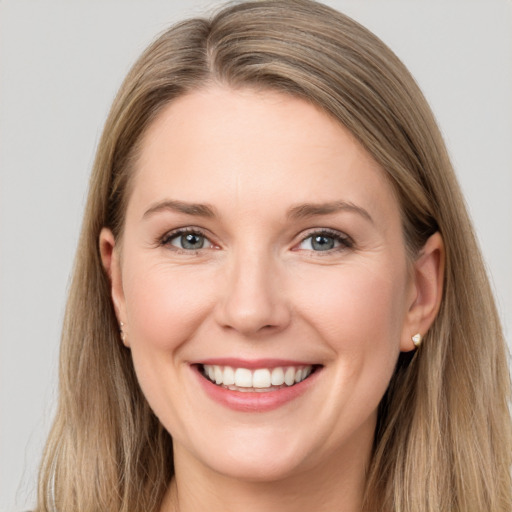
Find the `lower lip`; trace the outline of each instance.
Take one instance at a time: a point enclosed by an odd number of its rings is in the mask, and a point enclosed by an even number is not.
[[[193,366],[201,385],[206,393],[211,399],[220,404],[233,410],[244,412],[264,412],[274,410],[291,402],[305,393],[317,378],[319,368],[303,381],[292,386],[278,389],[274,391],[264,392],[243,392],[231,390],[213,383],[203,376],[198,366]]]

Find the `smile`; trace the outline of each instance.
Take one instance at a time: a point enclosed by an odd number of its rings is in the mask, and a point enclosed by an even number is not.
[[[248,392],[263,392],[276,391],[285,387],[290,387],[303,381],[309,377],[315,368],[312,365],[298,366],[285,366],[270,368],[260,368],[253,370],[247,368],[204,364],[201,369],[203,376],[216,385],[233,391]]]

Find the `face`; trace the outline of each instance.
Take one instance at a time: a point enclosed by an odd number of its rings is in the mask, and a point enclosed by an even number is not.
[[[116,245],[106,230],[102,233],[102,247],[111,245],[110,271],[114,304],[126,336],[140,385],[151,407],[174,439],[176,465],[187,461],[229,476],[251,479],[275,479],[369,455],[376,421],[376,410],[391,377],[400,350],[411,349],[412,305],[418,293],[407,261],[397,201],[383,171],[344,128],[304,100],[272,92],[210,88],[181,97],[164,109],[145,135],[132,183],[123,236]]]

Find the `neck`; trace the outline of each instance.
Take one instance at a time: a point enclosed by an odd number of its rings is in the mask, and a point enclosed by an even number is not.
[[[327,461],[316,467],[311,467],[299,473],[274,481],[247,481],[220,474],[205,466],[191,456],[183,457],[180,448],[175,448],[175,465],[176,473],[165,496],[161,512],[236,512],[242,510],[246,512],[302,512],[307,509],[317,512],[360,512],[366,479],[366,469],[371,451],[371,445],[363,447],[359,446],[355,449],[347,449],[335,454]]]

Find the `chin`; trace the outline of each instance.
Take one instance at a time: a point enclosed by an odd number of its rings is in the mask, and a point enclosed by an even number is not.
[[[207,440],[201,445],[197,445],[197,449],[191,449],[195,459],[199,464],[224,477],[250,482],[276,482],[290,477],[305,470],[307,464],[305,460],[309,459],[307,447],[298,442],[297,436],[285,435],[287,439],[283,439],[283,432],[275,432],[273,428],[264,433],[248,429],[253,432],[235,432],[231,430]],[[291,437],[295,437],[294,441]]]
[[[247,455],[240,458],[221,461],[217,460],[211,469],[225,477],[251,483],[271,483],[281,481],[291,477],[304,471],[303,464],[296,460],[296,457],[292,459],[281,457],[263,457],[260,455]]]

